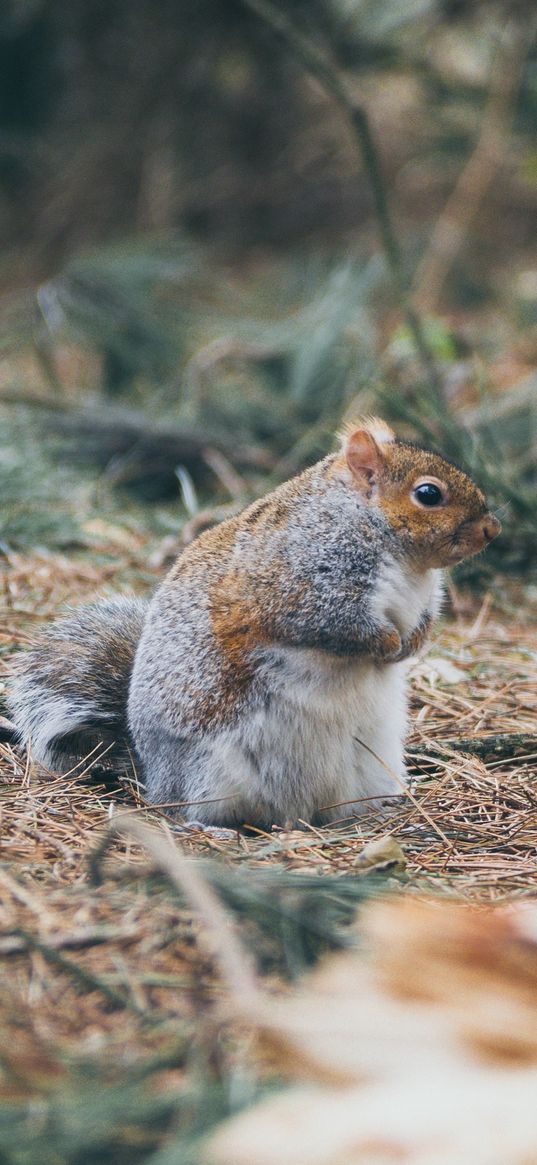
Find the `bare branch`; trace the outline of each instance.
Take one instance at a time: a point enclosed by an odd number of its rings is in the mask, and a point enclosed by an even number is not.
[[[380,239],[402,311],[430,385],[437,395],[441,392],[440,376],[425,336],[421,317],[411,300],[411,282],[405,267],[399,243],[394,229],[378,152],[367,112],[364,107],[357,104],[341,70],[318,45],[302,32],[287,15],[268,0],[243,0],[244,4],[281,36],[290,50],[303,66],[335,100],[348,119],[371,186]]]
[[[422,310],[430,313],[436,310],[447,276],[463,246],[470,227],[496,175],[504,163],[507,149],[507,132],[526,57],[532,39],[524,25],[512,23],[504,29],[501,42],[491,62],[489,95],[483,114],[476,144],[436,222],[427,250],[418,268],[415,282],[416,290],[415,297]]]

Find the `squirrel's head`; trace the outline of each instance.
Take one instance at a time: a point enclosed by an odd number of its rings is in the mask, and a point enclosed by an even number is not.
[[[397,439],[389,427],[378,418],[370,418],[347,426],[342,438],[343,444],[342,453],[354,486],[368,499],[382,510],[407,553],[423,568],[452,566],[484,549],[501,531],[500,521],[488,510],[485,495],[462,470],[438,454]]]

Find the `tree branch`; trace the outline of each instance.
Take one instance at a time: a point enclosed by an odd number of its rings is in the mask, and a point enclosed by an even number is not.
[[[446,278],[464,244],[467,233],[497,173],[505,159],[507,147],[507,130],[528,50],[533,38],[526,26],[511,23],[504,29],[502,39],[491,63],[489,92],[475,146],[442,210],[433,229],[428,248],[419,265],[415,281],[415,297],[422,310],[432,313],[436,310]]]
[[[314,76],[323,87],[336,101],[350,122],[356,144],[369,178],[381,242],[392,279],[409,330],[431,387],[440,396],[442,386],[439,373],[425,336],[421,318],[412,301],[411,294],[411,281],[405,267],[400,246],[394,229],[378,152],[366,110],[356,102],[339,68],[315,42],[301,32],[287,15],[268,0],[243,0],[244,4],[277,33],[310,75]]]

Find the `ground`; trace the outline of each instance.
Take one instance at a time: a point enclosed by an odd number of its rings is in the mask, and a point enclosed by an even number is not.
[[[413,895],[439,894],[483,904],[534,895],[537,889],[537,747],[531,742],[537,726],[537,694],[534,681],[537,640],[534,613],[529,603],[513,614],[521,596],[497,590],[471,599],[452,592],[451,613],[412,670],[412,729],[407,748],[412,780],[386,818],[371,814],[340,826],[218,839],[195,832],[180,835],[166,813],[145,808],[132,785],[96,779],[90,763],[63,777],[47,772],[9,744],[0,746],[1,770],[0,958],[3,966],[0,1001],[1,1071],[0,1095],[12,1116],[27,1099],[53,1102],[68,1064],[72,1081],[78,1071],[120,1066],[134,1090],[151,1061],[159,1078],[159,1115],[137,1127],[135,1156],[121,1112],[111,1113],[98,1159],[123,1160],[110,1146],[119,1126],[125,1160],[142,1160],[177,1114],[167,1088],[187,1090],[191,1065],[184,1048],[195,1031],[217,1081],[227,1072],[230,1048],[215,1045],[211,1024],[212,1004],[221,997],[221,982],[202,929],[159,861],[138,838],[111,835],[105,854],[102,840],[119,813],[149,823],[189,856],[202,859],[201,868],[236,916],[264,974],[286,979],[314,957],[315,942],[330,947],[344,944],[341,929],[369,884]],[[7,556],[4,566],[5,615],[0,630],[2,681],[8,675],[10,654],[69,600],[78,602],[110,586],[148,584],[140,550],[129,545],[106,562],[47,553]],[[372,851],[370,866],[361,857],[365,845],[388,835],[403,849]],[[334,924],[315,899],[315,887],[332,897],[339,913]],[[55,1160],[79,1160],[64,1147]],[[296,933],[286,938],[285,921]],[[7,1161],[32,1160],[15,1154]]]

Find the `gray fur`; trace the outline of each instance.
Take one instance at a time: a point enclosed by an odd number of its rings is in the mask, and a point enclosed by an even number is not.
[[[404,558],[384,512],[361,496],[332,456],[218,529],[207,532],[184,553],[147,608],[135,599],[119,599],[83,608],[61,622],[19,664],[9,703],[22,739],[44,763],[65,768],[89,741],[119,739],[129,732],[150,802],[183,802],[185,816],[210,824],[280,824],[299,818],[323,821],[346,815],[372,799],[399,792],[404,776],[403,745],[406,723],[405,664],[376,661],[371,645],[383,628],[407,636],[427,612],[437,612],[438,571],[416,572]],[[222,624],[243,611],[248,633],[248,611],[261,612],[261,632],[243,669],[227,655],[215,631],[217,594]]]
[[[65,771],[99,744],[106,747],[113,741],[121,742],[127,734],[126,707],[131,668],[147,607],[147,603],[135,598],[118,596],[112,599],[75,609],[65,618],[52,625],[31,650],[19,656],[8,692],[8,706],[16,725],[21,743],[31,747],[33,756],[43,764],[58,771]]]
[[[381,622],[389,626],[394,616],[404,634],[416,624],[428,605],[435,605],[439,572],[427,572],[421,605],[415,612],[408,597],[409,615],[397,609],[417,587],[412,571],[404,587],[393,534],[382,512],[367,505],[349,483],[327,476],[334,459],[330,458],[303,474],[304,490],[298,491],[296,482],[287,483],[272,495],[286,505],[285,521],[268,530],[266,522],[242,521],[229,548],[213,559],[200,554],[197,561],[185,556],[153,597],[136,655],[129,696],[129,724],[151,802],[183,802],[185,814],[206,823],[270,825],[300,818],[325,820],[358,810],[363,799],[400,792],[404,778],[403,741],[406,725],[405,664],[377,664],[367,655],[369,641]],[[237,693],[232,712],[222,724],[217,715],[207,722],[207,701],[225,685],[224,663],[212,630],[209,585],[236,568],[243,579],[245,601],[253,595],[262,607],[273,641],[257,651],[254,681],[245,693]],[[395,573],[386,610],[373,609],[383,565]],[[340,801],[353,802],[337,811],[323,811],[326,805]],[[380,753],[379,763],[356,738]]]

